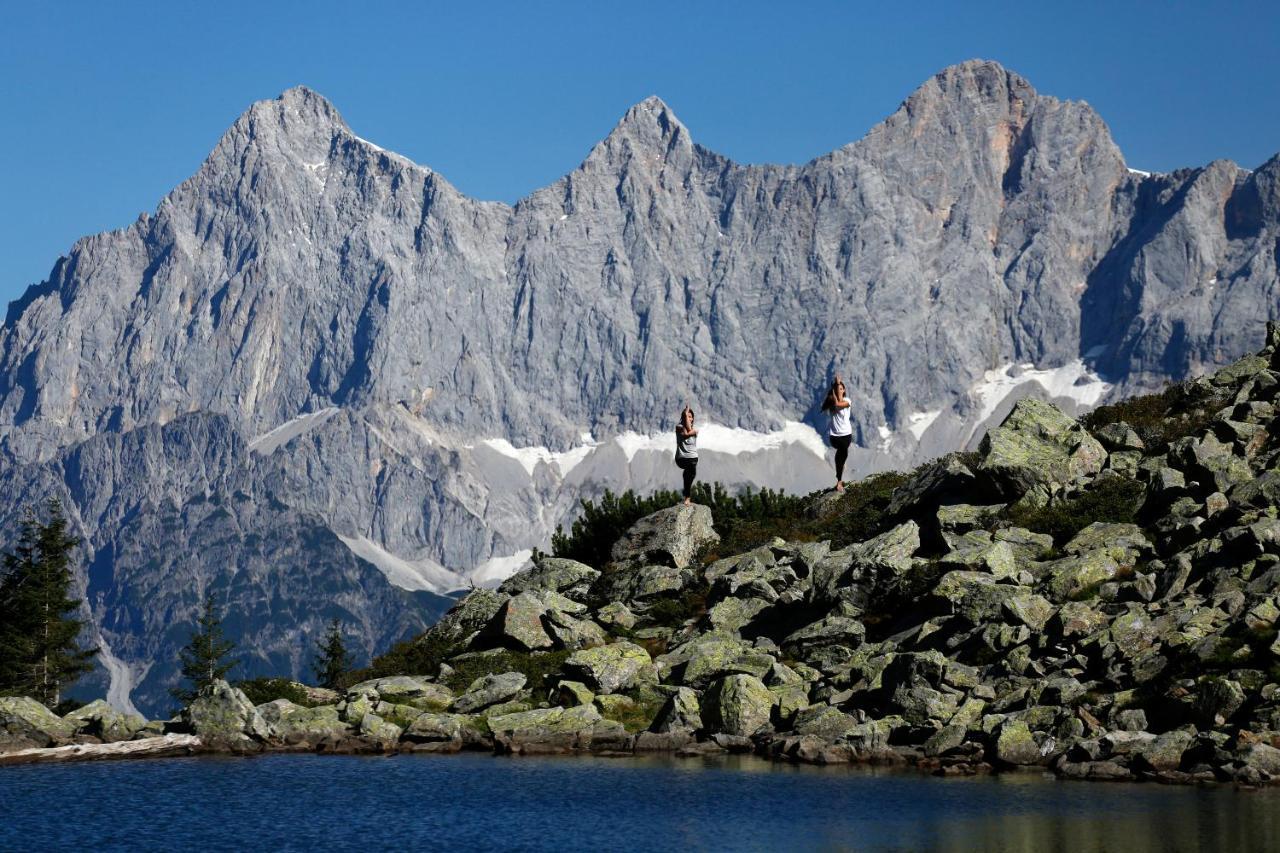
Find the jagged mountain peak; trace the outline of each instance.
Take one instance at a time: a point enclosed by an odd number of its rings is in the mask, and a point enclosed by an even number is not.
[[[640,152],[659,154],[665,157],[677,152],[692,152],[693,144],[688,129],[662,99],[654,95],[646,98],[629,109],[608,135],[593,148],[587,163],[603,158],[613,160],[619,153],[628,156]]]

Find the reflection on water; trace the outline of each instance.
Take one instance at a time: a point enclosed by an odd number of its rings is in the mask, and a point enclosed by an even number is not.
[[[200,758],[0,769],[0,849],[228,849],[330,850],[399,848],[509,850],[806,850],[1107,851],[1280,850],[1280,791],[1245,792],[1116,783],[1061,782],[1034,773],[988,778],[948,779],[870,768],[822,768],[776,764],[748,757],[709,760],[572,758],[512,759],[466,756]]]

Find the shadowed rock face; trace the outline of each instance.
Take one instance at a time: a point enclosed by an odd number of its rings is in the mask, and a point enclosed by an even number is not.
[[[585,494],[673,482],[665,454],[609,443],[623,432],[660,433],[687,400],[718,424],[766,433],[798,420],[822,427],[817,390],[839,369],[848,381],[858,446],[850,463],[859,471],[908,463],[970,440],[982,421],[1004,415],[987,373],[1015,363],[1053,369],[1081,360],[1120,388],[1143,387],[1227,361],[1261,344],[1264,320],[1276,315],[1280,159],[1249,173],[1230,163],[1147,177],[1129,172],[1100,117],[1087,104],[1051,99],[993,62],[970,62],[942,71],[861,140],[802,166],[741,166],[701,147],[660,99],[638,103],[572,174],[512,206],[468,199],[435,172],[357,138],[325,99],[302,87],[251,107],[228,131],[196,174],[130,227],[80,240],[44,281],[11,305],[0,338],[0,475],[9,487],[0,503],[0,524],[14,519],[22,504],[55,493],[67,500],[86,543],[94,626],[125,668],[163,694],[154,660],[169,659],[183,632],[157,627],[194,617],[201,585],[233,585],[241,557],[286,529],[314,531],[280,551],[242,634],[262,669],[284,658],[257,632],[317,631],[325,619],[300,616],[336,606],[370,649],[440,612],[387,585],[440,592],[518,565],[483,566],[541,543]],[[823,482],[823,460],[791,445],[777,451],[704,457],[703,477],[807,489]],[[587,432],[605,444],[582,457],[518,457],[484,439],[570,451]],[[151,615],[120,617],[116,607],[144,589],[172,598],[161,612],[149,597],[133,605]],[[242,508],[203,522],[193,500]],[[217,548],[202,548],[197,530],[224,524]],[[1054,396],[1083,396],[1049,381]]]

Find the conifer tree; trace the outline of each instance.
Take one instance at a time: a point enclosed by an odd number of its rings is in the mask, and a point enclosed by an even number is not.
[[[185,705],[193,701],[201,691],[211,685],[215,680],[221,679],[240,662],[229,657],[235,647],[234,643],[225,637],[214,594],[210,593],[206,596],[196,630],[187,645],[180,651],[181,673],[190,686],[170,689],[171,695]]]
[[[350,659],[343,640],[338,619],[333,618],[327,633],[319,646],[313,666],[313,671],[320,686],[330,689],[340,689],[342,681],[350,666]]]
[[[47,506],[48,521],[41,523],[30,508],[25,513],[16,545],[3,556],[3,576],[0,580],[0,692],[30,696],[52,708],[60,704],[62,689],[93,668],[91,661],[97,650],[81,648],[77,642],[84,623],[73,616],[82,603],[72,596],[71,554],[80,541],[70,535],[60,501],[52,499]]]

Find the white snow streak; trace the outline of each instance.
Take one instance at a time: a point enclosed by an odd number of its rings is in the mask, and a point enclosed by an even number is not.
[[[1129,173],[1145,178],[1150,177],[1152,173],[1148,171],[1141,170],[1132,168],[1128,168]]]
[[[539,462],[555,466],[562,477],[566,475],[578,464],[589,455],[596,445],[588,435],[584,435],[586,440],[583,445],[564,452],[554,452],[542,446],[534,446],[519,448],[512,445],[508,440],[500,438],[485,439],[481,444],[516,461],[532,476]]]
[[[505,557],[493,557],[478,566],[469,573],[469,577],[477,586],[488,587],[495,587],[516,573],[527,565],[532,555],[532,549],[527,549]]]
[[[700,427],[697,444],[700,451],[733,455],[775,450],[794,444],[812,452],[820,458],[825,458],[826,449],[820,434],[804,423],[786,421],[782,430],[766,433],[708,423]],[[639,451],[674,451],[675,441],[673,432],[654,435],[626,432],[613,439],[623,451],[629,463]]]
[[[267,455],[293,439],[308,432],[326,421],[340,410],[336,407],[327,407],[316,412],[300,415],[251,440],[248,445],[251,452]]]
[[[919,441],[928,429],[941,414],[942,409],[930,411],[913,413],[907,417],[907,430]]]
[[[971,388],[970,394],[979,404],[978,425],[984,423],[1017,387],[1030,382],[1038,383],[1051,397],[1063,397],[1071,399],[1081,406],[1091,407],[1097,404],[1112,387],[1089,369],[1080,358],[1060,367],[1051,369],[1037,369],[1031,364],[1016,366],[1011,363],[985,372],[984,379]]]

